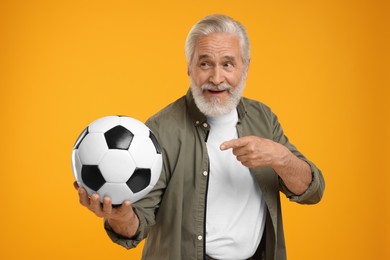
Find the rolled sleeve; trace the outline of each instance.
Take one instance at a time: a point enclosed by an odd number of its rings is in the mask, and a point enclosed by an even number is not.
[[[280,178],[280,180],[283,191],[285,194],[290,200],[290,201],[295,202],[302,204],[314,204],[318,203],[321,199],[323,195],[325,184],[323,176],[320,170],[311,162],[305,159],[303,159],[304,161],[308,163],[311,169],[312,176],[312,180],[309,186],[305,192],[303,194],[297,195],[291,192],[286,186]]]

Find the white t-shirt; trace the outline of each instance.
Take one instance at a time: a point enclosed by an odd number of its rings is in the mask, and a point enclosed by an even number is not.
[[[207,142],[207,147],[210,160],[210,172],[207,199],[206,220],[206,254],[213,258],[226,260],[230,259],[235,260],[249,258],[254,254],[261,240],[264,229],[266,208],[260,189],[254,178],[247,167],[243,166],[236,158],[233,154],[231,149],[222,152],[219,147],[224,142],[238,137],[236,127],[238,116],[235,109],[229,114],[216,117],[208,117],[208,121],[210,125],[210,131]]]

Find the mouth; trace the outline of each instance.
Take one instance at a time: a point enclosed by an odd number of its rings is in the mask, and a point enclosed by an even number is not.
[[[216,95],[221,94],[227,91],[228,90],[206,90],[207,92],[213,95]]]

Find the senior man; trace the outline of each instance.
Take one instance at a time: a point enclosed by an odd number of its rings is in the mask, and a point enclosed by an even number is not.
[[[250,45],[246,30],[240,23],[225,15],[210,15],[197,22],[189,32],[185,45],[190,88],[185,95],[150,118],[146,123],[156,135],[163,150],[164,164],[160,179],[154,189],[144,198],[132,205],[127,201],[117,208],[112,208],[110,197],[105,197],[101,205],[98,193],[89,197],[83,187],[78,189],[81,204],[105,220],[104,227],[113,241],[127,248],[134,247],[147,237],[143,252],[143,259],[151,260],[256,259],[286,259],[285,243],[281,211],[280,191],[292,201],[303,204],[314,204],[321,200],[325,184],[321,171],[292,145],[285,135],[275,114],[263,103],[242,97],[250,62]]]

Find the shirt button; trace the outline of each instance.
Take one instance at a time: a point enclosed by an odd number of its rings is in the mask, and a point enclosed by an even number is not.
[[[203,123],[203,127],[207,128],[208,126],[208,124],[207,123]]]
[[[203,173],[204,176],[207,176],[208,174],[207,170],[206,172],[205,170]]]
[[[194,122],[198,125],[200,122],[198,121]]]
[[[200,234],[197,238],[199,241],[203,239],[203,238]]]

